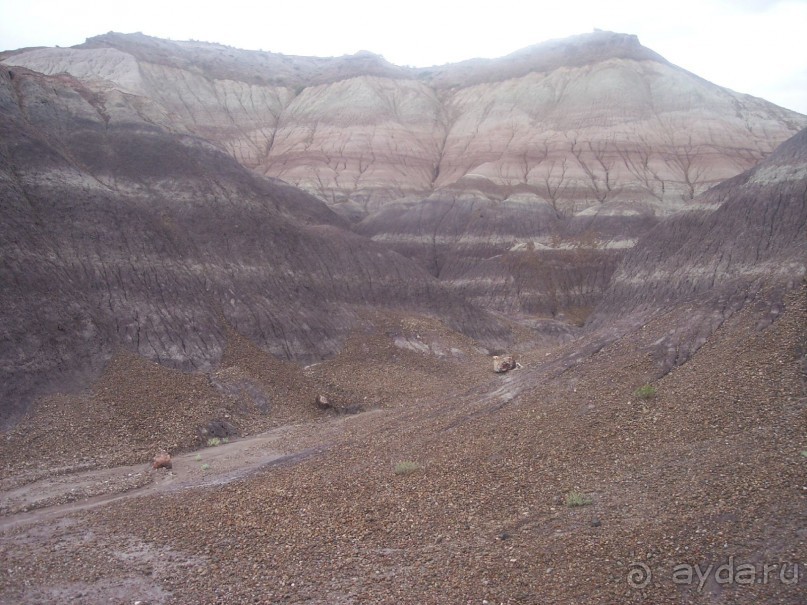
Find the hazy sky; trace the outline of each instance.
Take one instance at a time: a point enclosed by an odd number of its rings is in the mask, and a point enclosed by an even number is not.
[[[254,2],[227,0],[212,2],[181,0],[132,0],[128,2],[77,0],[0,0],[0,50],[31,46],[69,46],[83,42],[85,38],[109,31],[136,32],[178,40],[192,39],[217,42],[241,48],[269,50],[289,54],[332,56],[370,50],[399,65],[427,66],[476,57],[496,57],[544,40],[600,29],[637,34],[641,42],[674,63],[722,86],[761,97],[807,114],[807,0],[574,0],[532,1],[498,0],[486,3],[415,0],[391,3],[378,0],[305,1],[293,0]]]

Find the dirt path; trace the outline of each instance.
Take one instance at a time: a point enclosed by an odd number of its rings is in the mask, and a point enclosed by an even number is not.
[[[336,418],[320,423],[283,426],[267,432],[172,457],[172,469],[152,470],[150,463],[89,470],[56,468],[26,477],[13,477],[0,486],[0,530],[30,523],[39,523],[65,514],[95,507],[129,497],[225,484],[271,466],[296,462],[326,451],[335,437],[343,431],[345,418]],[[363,415],[377,415],[376,410]]]

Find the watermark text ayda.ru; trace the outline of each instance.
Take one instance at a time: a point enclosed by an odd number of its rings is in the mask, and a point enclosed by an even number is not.
[[[804,564],[786,562],[768,563],[758,563],[736,562],[734,556],[730,556],[727,560],[721,563],[706,563],[696,564],[682,563],[674,565],[668,572],[668,577],[674,584],[696,586],[698,591],[703,591],[705,586],[711,582],[721,585],[765,585],[777,583],[784,585],[792,585],[797,584],[804,579]],[[627,576],[627,583],[632,588],[641,589],[650,585],[653,580],[653,570],[643,562],[631,563]]]

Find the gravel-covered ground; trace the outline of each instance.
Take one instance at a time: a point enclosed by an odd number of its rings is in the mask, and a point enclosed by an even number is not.
[[[261,374],[262,356],[243,343],[234,349],[224,370],[267,386],[281,373],[277,388],[289,400],[282,413],[240,412],[235,402],[225,409],[251,434],[279,425],[287,426],[265,447],[287,457],[236,475],[238,457],[231,456],[219,480],[196,485],[179,470],[175,488],[145,491],[90,509],[41,509],[42,517],[0,516],[0,603],[512,603],[807,603],[807,416],[803,377],[807,315],[804,292],[791,297],[786,313],[762,330],[751,305],[728,320],[688,362],[660,379],[646,349],[683,318],[674,314],[659,318],[575,364],[557,362],[585,346],[585,341],[522,354],[523,368],[503,376],[493,375],[486,354],[430,320],[389,317],[381,330],[356,335],[340,357],[309,369],[286,366]],[[30,441],[13,434],[3,447],[30,447],[32,467],[7,467],[6,480],[42,469],[56,407],[28,420]],[[365,412],[345,416],[315,410],[309,396],[325,390],[343,404],[362,403]],[[139,361],[121,359],[87,402],[105,386],[135,380]],[[179,374],[181,401],[194,383],[216,413],[213,394],[230,401],[203,378]],[[201,413],[166,437],[160,433],[142,449],[172,444],[206,417]],[[649,382],[656,396],[641,400],[634,391]],[[112,413],[86,439],[107,439],[98,433],[114,421]],[[171,417],[168,394],[155,412]],[[70,450],[66,444],[51,457],[60,462]],[[395,472],[400,462],[411,462],[412,472]]]

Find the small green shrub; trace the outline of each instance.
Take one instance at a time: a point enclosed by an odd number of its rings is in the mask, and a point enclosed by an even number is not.
[[[803,450],[805,451],[801,451],[801,456],[807,458],[807,450]]]
[[[221,443],[224,444],[230,443],[229,442],[229,438],[227,437],[225,437],[221,439]]]
[[[201,458],[201,454],[196,454],[195,456],[195,460],[197,461],[201,461],[202,457]]]
[[[207,446],[210,447],[214,447],[219,445],[223,442],[220,438],[216,437],[212,437],[207,440]]]
[[[420,465],[415,462],[411,461],[403,461],[396,464],[395,469],[395,475],[408,475],[413,473],[420,469]]]
[[[206,471],[210,469],[210,465],[208,463],[204,463],[206,464],[201,465],[201,470]]]
[[[643,385],[637,389],[634,393],[637,398],[644,400],[648,400],[652,399],[656,396],[657,392],[656,388],[651,385]]]
[[[584,506],[592,504],[592,499],[586,495],[580,492],[575,491],[571,491],[566,494],[565,501],[567,507],[575,507]]]

